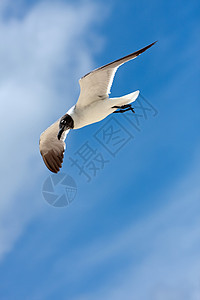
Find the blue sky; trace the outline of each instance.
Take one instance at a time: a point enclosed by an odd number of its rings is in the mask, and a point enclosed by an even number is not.
[[[200,6],[198,1],[109,1],[16,1],[2,0],[0,6],[0,34],[2,41],[0,49],[1,151],[0,251],[0,299],[59,299],[86,300],[113,299],[196,300],[200,298],[200,198],[199,175],[200,166],[199,143],[200,111],[199,94],[199,22]],[[67,147],[62,172],[71,175],[77,184],[77,193],[73,202],[65,208],[55,208],[46,202],[42,194],[43,183],[50,174],[44,165],[39,153],[38,143],[41,132],[62,115],[75,103],[79,93],[78,79],[91,70],[149,44],[158,39],[155,46],[135,60],[121,67],[117,72],[112,90],[112,96],[120,96],[139,89],[143,95],[158,112],[156,116],[149,112],[147,119],[141,118],[140,133],[123,115],[112,116],[101,122],[70,133],[67,139]],[[71,165],[70,157],[75,158],[75,153],[86,141],[109,161],[95,176],[91,174],[90,182]],[[114,157],[95,139],[95,134],[115,119],[134,137],[123,146]],[[140,99],[133,106],[138,106]]]

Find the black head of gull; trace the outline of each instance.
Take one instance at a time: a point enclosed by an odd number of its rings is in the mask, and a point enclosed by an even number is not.
[[[65,114],[61,119],[59,125],[59,131],[57,136],[59,141],[61,137],[63,132],[67,130],[75,128],[74,127],[74,121],[70,115],[69,114]]]

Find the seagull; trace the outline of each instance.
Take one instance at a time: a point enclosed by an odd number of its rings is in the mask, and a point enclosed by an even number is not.
[[[98,68],[86,74],[79,80],[80,88],[80,94],[77,103],[68,110],[66,114],[59,119],[49,127],[41,134],[39,143],[41,155],[46,166],[52,173],[58,173],[62,165],[66,146],[65,141],[67,135],[71,129],[78,129],[91,124],[98,122],[102,120],[112,113],[123,113],[127,111],[132,111],[134,114],[134,110],[130,103],[134,102],[137,98],[139,94],[138,90],[136,91],[121,97],[109,98],[110,91],[115,74],[119,66],[135,58],[148,49],[153,46],[156,42],[155,42],[137,51]]]

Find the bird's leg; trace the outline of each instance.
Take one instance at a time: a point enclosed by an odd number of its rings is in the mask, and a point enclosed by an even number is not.
[[[127,111],[130,111],[131,110],[134,114],[135,112],[132,107],[130,109],[130,107],[126,109],[122,109],[112,112],[115,113],[123,113]]]
[[[124,104],[126,105],[118,106],[114,106],[111,108],[119,108],[123,109],[127,108],[131,106],[131,104]]]
[[[125,104],[127,105],[118,106],[114,106],[111,108],[120,108],[120,110],[112,112],[115,113],[123,113],[127,111],[131,111],[130,110],[134,113],[135,113],[134,109],[132,108],[131,104]]]

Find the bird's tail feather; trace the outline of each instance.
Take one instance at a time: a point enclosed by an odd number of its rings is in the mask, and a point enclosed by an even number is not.
[[[112,98],[113,103],[112,101],[112,103],[115,105],[120,106],[134,102],[138,97],[139,93],[139,90],[136,91],[131,93],[118,98]]]

